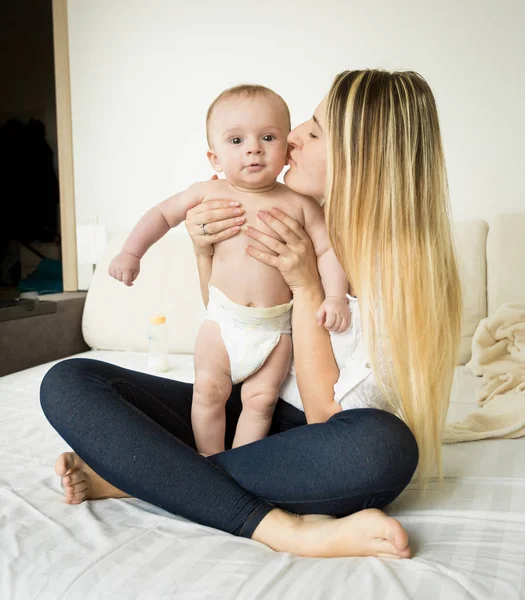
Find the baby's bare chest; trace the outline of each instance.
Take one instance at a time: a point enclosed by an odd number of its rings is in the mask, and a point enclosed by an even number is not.
[[[302,226],[304,226],[304,215],[303,208],[300,203],[292,196],[286,193],[280,194],[247,194],[240,192],[231,197],[230,199],[239,202],[243,210],[243,216],[245,220],[240,232],[232,238],[216,244],[215,249],[215,253],[223,258],[232,253],[242,252],[244,255],[244,249],[247,244],[260,245],[246,234],[246,227],[252,227],[274,238],[279,238],[278,234],[274,231],[258,218],[259,211],[270,212],[272,208],[277,208],[295,220]]]
[[[297,221],[304,227],[304,214],[302,208],[294,202],[290,202],[285,196],[272,199],[264,198],[254,200],[250,198],[246,201],[239,200],[244,211],[243,216],[245,217],[247,225],[254,227],[272,236],[272,230],[262,221],[258,217],[259,211],[270,212],[272,208],[276,208],[280,210]]]

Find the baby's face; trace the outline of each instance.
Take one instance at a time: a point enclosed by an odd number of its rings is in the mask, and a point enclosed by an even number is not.
[[[219,102],[213,110],[208,129],[211,147],[207,155],[215,170],[219,172],[223,171],[228,181],[237,187],[248,190],[256,190],[273,185],[286,163],[287,149],[287,137],[290,130],[287,111],[281,100],[270,93],[249,98],[241,97],[226,98]]]

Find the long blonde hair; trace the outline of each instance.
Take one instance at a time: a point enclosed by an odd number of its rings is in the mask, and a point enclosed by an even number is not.
[[[417,72],[345,71],[336,77],[327,102],[328,176],[325,199],[327,223],[333,248],[360,302],[364,331],[367,339],[373,371],[385,396],[413,432],[419,447],[419,476],[424,488],[436,465],[438,476],[442,481],[441,444],[459,346],[461,322],[461,290],[451,227],[446,170],[435,99],[426,81]]]

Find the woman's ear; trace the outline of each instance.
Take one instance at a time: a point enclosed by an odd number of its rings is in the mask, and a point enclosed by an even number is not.
[[[221,166],[217,156],[210,148],[207,153],[208,160],[209,160],[211,165],[215,171],[219,173],[223,171],[222,166]]]

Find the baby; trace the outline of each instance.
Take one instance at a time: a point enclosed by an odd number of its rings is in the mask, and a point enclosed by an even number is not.
[[[268,434],[279,391],[288,373],[292,353],[291,330],[291,292],[277,269],[260,263],[245,252],[246,244],[257,246],[257,242],[241,233],[214,245],[206,318],[199,331],[194,353],[195,381],[192,408],[192,426],[198,452],[207,455],[225,451],[225,406],[234,383],[244,382],[241,391],[243,409],[238,422],[233,443],[235,447],[261,439]],[[275,180],[287,162],[287,137],[290,130],[289,108],[281,97],[267,87],[247,85],[226,90],[211,104],[207,116],[208,159],[216,172],[224,172],[226,178],[194,184],[148,211],[131,232],[122,249],[109,265],[109,274],[129,286],[137,276],[140,268],[140,260],[150,246],[185,219],[187,211],[201,202],[219,198],[238,201],[243,209],[246,223],[274,237],[275,233],[257,219],[257,212],[277,207],[298,221],[310,236],[316,253],[326,298],[318,313],[326,324],[338,323],[338,332],[348,328],[350,315],[346,297],[348,281],[331,248],[321,207],[314,199],[294,192]],[[203,235],[207,233],[203,222]]]

